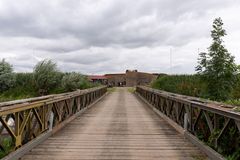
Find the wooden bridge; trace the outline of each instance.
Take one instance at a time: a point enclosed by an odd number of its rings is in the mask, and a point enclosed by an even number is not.
[[[78,91],[66,94],[49,96],[41,98],[22,101],[11,104],[5,103],[0,110],[0,122],[1,120],[0,132],[2,137],[10,137],[13,141],[15,150],[3,159],[24,159],[44,160],[49,159],[53,160],[70,159],[173,159],[224,159],[221,155],[205,145],[195,137],[195,132],[198,128],[197,125],[203,114],[210,130],[210,136],[213,128],[219,127],[217,123],[216,117],[224,116],[226,121],[221,129],[222,134],[225,132],[230,121],[235,123],[239,128],[239,115],[229,112],[228,109],[220,109],[203,104],[200,100],[189,97],[179,97],[175,95],[153,90],[146,87],[137,87],[136,94],[132,93],[131,89],[127,88],[119,88],[106,94],[107,90],[106,87],[102,87],[83,91]],[[213,140],[215,145],[219,144],[222,135]],[[0,149],[5,150],[2,144]],[[214,115],[207,113],[209,112],[214,113]]]

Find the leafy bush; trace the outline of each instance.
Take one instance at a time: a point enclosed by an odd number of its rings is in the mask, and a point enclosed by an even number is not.
[[[158,89],[164,90],[170,92],[186,95],[199,97],[203,97],[207,98],[208,95],[207,90],[206,84],[202,81],[199,75],[168,75],[159,78],[152,83],[152,87]]]
[[[33,74],[34,74],[34,84],[38,92],[38,94],[43,95],[49,93],[50,89],[55,88],[60,80],[59,81],[59,76],[61,75],[58,71],[56,63],[54,63],[50,60],[45,60],[41,61],[35,66]]]
[[[91,87],[91,86],[86,77],[86,76],[81,75],[81,74],[74,72],[70,72],[72,73],[67,73],[63,76],[62,81],[62,87],[63,87],[65,91],[73,91],[77,89],[83,89]]]
[[[8,63],[3,60],[0,63],[0,92],[1,90],[0,97],[0,102],[19,99],[28,98],[40,95],[61,93],[78,89],[84,89],[100,85],[98,84],[93,84],[89,82],[86,76],[74,72],[70,73],[64,73],[57,70],[57,65],[50,60],[44,60],[38,63],[35,67],[33,73],[12,73],[12,66]]]
[[[31,73],[14,73],[15,79],[15,83],[13,87],[6,90],[0,94],[0,102],[3,101],[15,100],[18,99],[29,98],[37,95],[33,83],[33,74]]]
[[[15,86],[29,87],[33,88],[33,73],[15,73],[16,81]]]
[[[14,86],[15,82],[15,77],[12,71],[13,71],[12,66],[3,59],[3,60],[0,61],[0,90],[1,92],[7,90],[12,87]]]
[[[14,147],[12,139],[13,138],[7,137],[3,138],[0,139],[2,142],[2,146],[4,149],[4,151],[0,149],[0,158],[2,158],[8,154],[15,149],[14,148]]]
[[[234,99],[238,99],[239,101],[240,97],[240,74],[238,74],[237,77],[237,81],[231,93],[231,98]]]

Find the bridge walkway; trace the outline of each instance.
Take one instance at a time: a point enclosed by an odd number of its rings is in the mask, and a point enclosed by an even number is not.
[[[137,160],[144,159],[179,159],[185,160],[192,159],[205,159],[203,154],[180,134],[154,112],[143,102],[126,88],[118,88],[106,96],[96,104],[77,118],[71,122],[64,128],[25,155],[20,159],[29,160],[27,159],[38,160],[58,160],[89,159],[133,159]]]

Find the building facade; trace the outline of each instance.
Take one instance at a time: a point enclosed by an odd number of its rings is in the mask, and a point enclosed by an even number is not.
[[[125,73],[115,74],[106,74],[103,76],[89,76],[90,78],[88,79],[95,78],[91,80],[94,81],[101,82],[104,76],[104,83],[101,83],[105,85],[106,84],[109,86],[124,86],[131,87],[139,85],[149,85],[153,80],[157,79],[158,75],[159,74],[153,74],[149,73],[139,72],[136,70],[126,70],[126,72]],[[99,78],[99,80],[97,79],[96,78]]]
[[[105,74],[105,75],[107,78],[108,82],[108,86],[126,86],[126,75],[124,74]]]
[[[88,76],[87,76],[89,81],[93,83],[98,83],[103,85],[107,85],[108,84],[108,80],[106,76],[98,75],[90,75]]]

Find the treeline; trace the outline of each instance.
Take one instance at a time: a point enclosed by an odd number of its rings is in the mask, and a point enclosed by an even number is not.
[[[207,86],[201,79],[199,75],[166,75],[160,77],[152,83],[152,87],[158,89],[164,90],[170,92],[186,95],[191,96],[197,97],[208,98]]]
[[[199,97],[207,99],[215,100],[209,91],[208,86],[208,84],[202,79],[201,75],[197,74],[192,74],[194,75],[167,75],[159,77],[158,79],[154,81],[151,85],[153,88],[158,89],[164,90],[170,92],[186,95],[190,96]],[[235,84],[229,95],[227,100],[223,99],[218,101],[221,101],[232,104],[236,105],[240,105],[240,100],[239,102],[240,96],[240,75],[235,75],[239,78],[236,79],[239,79]]]
[[[44,60],[37,63],[34,68],[32,73],[17,73],[13,72],[13,66],[4,60],[4,59],[0,61],[0,101],[5,101],[32,97],[56,93],[61,93],[66,92],[73,91],[77,89],[84,89],[96,86],[98,84],[93,84],[88,81],[87,77],[79,73],[75,72],[70,72],[64,73],[57,69],[57,64],[50,60]]]
[[[203,52],[199,53],[198,64],[196,67],[197,74],[193,75],[175,75],[162,77],[156,80],[152,85],[155,88],[162,89],[171,92],[210,99],[212,100],[221,101],[237,104],[240,97],[240,78],[239,74],[240,68],[239,66],[235,64],[234,56],[231,55],[225,47],[224,44],[223,38],[226,34],[226,32],[223,28],[223,23],[221,18],[216,18],[213,23],[213,30],[211,31],[212,43],[208,49],[207,53]]]

